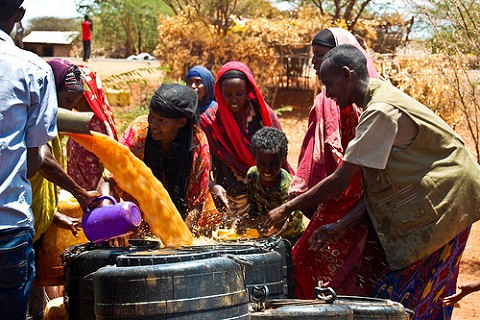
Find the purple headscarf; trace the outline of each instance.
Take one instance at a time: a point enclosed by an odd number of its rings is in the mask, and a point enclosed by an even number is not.
[[[81,75],[81,71],[78,66],[66,60],[60,58],[56,58],[47,62],[51,67],[53,71],[55,79],[56,88],[57,92],[63,91],[84,93],[84,83],[83,79]]]

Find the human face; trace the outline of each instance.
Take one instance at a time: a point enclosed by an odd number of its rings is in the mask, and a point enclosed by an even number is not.
[[[239,113],[245,110],[245,108],[247,97],[247,83],[243,79],[235,78],[231,78],[223,81],[221,85],[222,96],[230,110],[234,113]]]
[[[325,93],[327,97],[333,100],[338,104],[341,109],[343,109],[350,105],[354,102],[352,98],[352,90],[350,80],[351,71],[347,67],[343,67],[340,72],[333,70],[331,63],[327,60],[322,66],[320,70],[320,81],[324,84],[325,88]]]
[[[330,50],[330,48],[322,46],[314,45],[313,44],[312,49],[313,56],[312,61],[313,67],[316,72],[317,76],[320,81],[320,68],[323,62],[323,58],[327,52],[328,53]]]
[[[269,187],[274,187],[279,181],[281,177],[280,174],[281,170],[284,160],[280,151],[275,153],[267,153],[260,150],[255,151],[255,160],[257,168],[260,174],[261,180],[263,185]]]
[[[187,80],[187,86],[189,86],[194,90],[197,92],[199,102],[205,98],[205,87],[201,77],[192,77]]]
[[[152,136],[154,140],[162,142],[164,144],[169,144],[174,141],[178,134],[178,131],[186,124],[187,120],[186,118],[168,118],[163,116],[159,113],[152,110],[149,111],[148,117],[148,121]]]
[[[82,98],[83,97],[83,93],[75,92],[61,91],[57,93],[58,105],[61,108],[72,110],[79,102]]]

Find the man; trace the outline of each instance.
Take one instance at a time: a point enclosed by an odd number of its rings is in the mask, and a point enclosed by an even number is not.
[[[22,50],[15,46],[9,35],[15,24],[23,18],[25,10],[22,6],[23,0],[0,0],[0,79],[0,245],[0,305],[0,314],[10,319],[25,319],[31,285],[35,275],[33,243],[33,217],[30,207],[32,199],[31,185],[28,180],[36,171],[41,163],[40,147],[57,135],[56,124],[57,103],[53,73],[47,63],[32,53]]]
[[[84,20],[81,25],[82,27],[82,37],[84,53],[83,57],[83,61],[88,62],[90,58],[91,44],[91,34],[93,30],[93,23],[90,19],[88,15],[84,15]]]
[[[399,90],[380,80],[369,78],[364,55],[352,45],[341,45],[329,51],[325,56],[320,72],[320,78],[325,87],[327,97],[334,99],[341,108],[354,103],[364,108],[357,127],[356,137],[349,143],[342,163],[334,173],[320,182],[308,192],[271,211],[269,226],[280,226],[289,212],[317,206],[342,191],[357,172],[361,169],[365,195],[367,212],[385,252],[388,269],[384,275],[379,275],[378,287],[371,295],[399,301],[416,312],[415,319],[439,319],[450,318],[453,307],[443,307],[441,298],[452,294],[455,290],[459,261],[467,240],[470,225],[480,218],[480,170],[460,138],[448,125],[429,109]],[[355,221],[351,216],[335,224],[334,229],[328,228],[317,233],[317,240],[325,245],[348,227],[348,220]],[[360,209],[355,214],[363,214]]]

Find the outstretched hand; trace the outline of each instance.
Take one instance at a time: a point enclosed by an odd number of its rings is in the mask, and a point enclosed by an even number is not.
[[[53,223],[59,227],[65,229],[69,229],[76,238],[78,235],[78,231],[80,231],[82,226],[82,222],[80,218],[74,218],[61,213],[57,211],[55,214],[54,218]]]
[[[226,213],[227,212],[229,208],[227,194],[226,190],[220,185],[217,184],[212,187],[211,190],[212,197],[214,201],[216,207],[218,211],[222,213]]]
[[[458,285],[459,291],[452,295],[447,297],[443,298],[443,304],[447,306],[454,304],[460,301],[462,298],[471,293],[480,290],[480,282],[475,282],[464,285]]]
[[[283,232],[287,224],[287,220],[291,213],[291,209],[290,211],[285,204],[284,204],[274,209],[269,212],[269,217],[266,222],[262,230],[262,233],[267,236],[278,235]]]

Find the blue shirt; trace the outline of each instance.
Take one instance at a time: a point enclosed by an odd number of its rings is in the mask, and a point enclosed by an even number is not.
[[[41,146],[54,138],[57,134],[56,124],[57,100],[53,73],[49,65],[35,54],[16,47],[8,34],[0,29],[0,229],[27,227],[33,227],[33,217],[30,207],[32,199],[32,193],[30,183],[27,177],[27,148]]]

